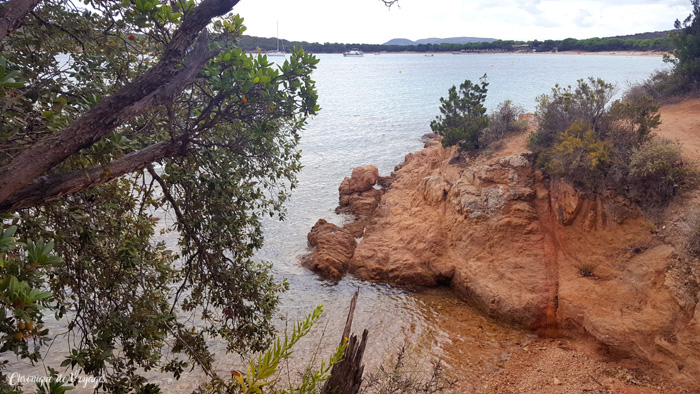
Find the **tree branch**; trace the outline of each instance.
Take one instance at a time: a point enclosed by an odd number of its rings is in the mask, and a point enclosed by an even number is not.
[[[0,213],[36,206],[48,202],[58,200],[63,196],[105,183],[124,175],[141,169],[153,162],[163,158],[187,154],[188,145],[178,141],[166,141],[149,146],[141,150],[133,152],[106,166],[99,165],[85,170],[80,170],[58,175],[41,177],[17,192],[0,204]]]
[[[5,4],[0,7],[0,41],[11,32],[18,28],[21,24],[24,17],[36,7],[41,0],[13,0]]]
[[[229,12],[239,0],[203,0],[185,19],[179,29],[175,32],[160,61],[152,68],[116,93],[106,98],[70,125],[58,132],[45,137],[14,158],[10,163],[0,169],[0,206],[7,206],[9,197],[33,183],[41,176],[77,152],[92,145],[130,119],[168,101],[184,88],[192,80],[215,53],[209,50],[206,28],[211,19]],[[187,51],[196,38],[197,42],[193,51]]]

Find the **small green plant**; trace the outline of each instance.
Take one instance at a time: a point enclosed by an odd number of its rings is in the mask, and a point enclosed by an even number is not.
[[[432,131],[439,135],[443,136],[442,145],[446,147],[458,144],[462,148],[470,150],[476,150],[484,144],[480,139],[481,133],[489,125],[489,119],[486,115],[486,109],[483,104],[486,98],[487,90],[486,74],[479,79],[480,83],[476,84],[469,80],[465,80],[460,86],[458,92],[456,86],[452,86],[449,90],[447,99],[441,98],[440,115],[430,123]]]
[[[347,343],[338,346],[328,362],[322,362],[318,368],[308,371],[302,375],[301,381],[296,383],[288,382],[288,387],[282,388],[273,387],[278,382],[279,367],[280,363],[291,356],[293,346],[303,337],[308,334],[312,327],[319,319],[324,307],[320,305],[303,320],[296,323],[292,331],[291,335],[285,334],[283,339],[277,338],[269,348],[249,362],[245,371],[231,371],[232,377],[228,379],[222,379],[215,376],[203,392],[212,393],[219,393],[262,394],[263,390],[281,394],[307,394],[316,393],[320,383],[326,381],[330,376],[331,367],[342,360]]]

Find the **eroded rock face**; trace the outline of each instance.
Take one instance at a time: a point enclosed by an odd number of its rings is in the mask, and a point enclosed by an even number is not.
[[[346,271],[361,279],[413,287],[442,285],[451,287],[462,297],[484,313],[502,321],[554,335],[590,335],[616,352],[644,359],[689,387],[700,388],[700,313],[697,307],[700,291],[695,272],[679,260],[676,248],[651,234],[644,218],[634,205],[615,195],[586,195],[565,182],[545,179],[531,165],[528,152],[508,145],[491,157],[465,158],[437,143],[409,155],[383,183],[387,186],[384,192],[373,188],[379,175],[365,167],[342,182],[340,201],[359,217],[357,223],[347,226],[352,232],[335,227],[332,232],[326,232],[327,245],[344,244],[342,258],[332,257],[317,245],[315,253],[322,253],[317,267],[331,267],[335,270],[316,268],[334,279]],[[351,247],[355,241],[351,234],[364,237],[356,247]]]
[[[351,177],[347,177],[344,179],[339,187],[339,192],[340,196],[367,191],[373,188],[379,178],[378,169],[372,165],[366,165],[368,166],[358,167],[353,170]]]
[[[357,244],[354,236],[346,229],[337,226],[323,219],[319,219],[307,236],[308,241],[310,246],[315,248],[314,253],[305,257],[303,263],[312,270],[324,278],[335,281],[340,280],[347,271],[349,261],[353,254]]]
[[[378,205],[383,193],[380,189],[375,189],[374,187],[380,179],[377,167],[370,165],[358,167],[353,170],[351,177],[346,177],[342,182],[339,188],[339,204],[338,211],[354,214],[360,222],[371,215]]]

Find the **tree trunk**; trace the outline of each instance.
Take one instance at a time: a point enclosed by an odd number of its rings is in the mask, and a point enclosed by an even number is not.
[[[362,382],[362,376],[364,368],[362,360],[368,337],[368,329],[363,329],[362,337],[359,343],[356,335],[352,335],[348,340],[348,345],[345,351],[343,360],[339,363],[334,365],[331,370],[331,376],[322,389],[322,393],[329,394],[354,394],[358,393]],[[356,292],[352,299],[345,327],[341,341],[341,345],[344,343],[350,334],[357,299],[359,292]]]

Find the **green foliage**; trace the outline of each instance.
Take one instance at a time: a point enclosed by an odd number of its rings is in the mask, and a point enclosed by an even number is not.
[[[674,74],[678,78],[677,85],[678,93],[681,93],[700,89],[700,0],[690,0],[693,8],[692,11],[684,21],[676,20],[674,26],[676,30],[670,34],[675,48],[673,51],[673,57],[666,57],[666,60],[674,65]]]
[[[328,363],[322,362],[318,368],[303,375],[301,382],[293,383],[288,381],[288,387],[280,389],[274,386],[278,380],[280,363],[291,356],[293,346],[303,337],[308,334],[312,327],[319,319],[323,310],[322,306],[318,306],[306,319],[296,323],[290,336],[285,332],[284,339],[277,338],[265,352],[260,354],[249,363],[244,374],[237,371],[232,371],[232,378],[225,380],[216,377],[207,386],[203,392],[212,393],[227,393],[231,392],[245,394],[263,393],[265,391],[283,394],[309,394],[317,392],[318,385],[330,377],[329,373],[333,365],[341,361],[348,343],[345,343],[337,348]]]
[[[448,92],[448,97],[440,99],[441,104],[440,109],[441,115],[431,122],[431,130],[439,135],[443,136],[442,145],[445,147],[457,144],[464,149],[472,150],[477,149],[483,145],[480,139],[481,132],[488,126],[489,118],[485,115],[486,110],[483,104],[486,98],[487,89],[486,74],[480,80],[480,84],[474,84],[471,80],[466,80],[461,84],[458,92],[456,86],[451,87]]]
[[[565,88],[557,85],[553,88],[550,95],[542,95],[537,98],[538,105],[536,111],[536,116],[539,125],[537,131],[530,137],[530,146],[536,152],[554,146],[558,135],[574,123],[579,122],[590,125],[596,133],[600,128],[606,106],[614,94],[614,87],[602,80],[591,77],[587,80],[579,79],[575,87],[569,86]]]
[[[632,37],[619,38],[615,37],[600,38],[555,40],[531,41],[498,40],[490,42],[474,42],[462,44],[450,43],[407,45],[385,44],[341,43],[294,41],[280,39],[281,44],[286,47],[300,46],[313,53],[342,53],[353,48],[357,48],[364,52],[450,52],[457,51],[480,52],[513,52],[522,50],[542,52],[547,52],[557,50],[584,51],[598,52],[603,51],[662,51],[667,52],[673,49],[672,41],[667,32],[660,32],[636,35]],[[275,50],[277,43],[276,38],[268,38],[244,35],[241,39],[241,48],[251,51],[260,49],[266,51]]]
[[[663,139],[654,139],[641,144],[631,155],[629,183],[631,197],[643,205],[656,206],[664,205],[671,199],[682,183],[690,174],[688,170],[683,165],[680,146],[672,141]]]
[[[74,387],[69,385],[63,381],[63,378],[59,379],[58,372],[49,366],[50,375],[48,377],[48,381],[44,382],[35,382],[37,389],[35,394],[63,394],[74,389]]]
[[[284,216],[283,205],[300,169],[299,134],[309,116],[319,110],[315,85],[311,75],[319,60],[297,47],[280,66],[261,56],[251,56],[236,46],[245,28],[239,15],[218,18],[208,26],[213,56],[190,83],[165,104],[127,119],[107,136],[80,150],[46,174],[48,178],[100,166],[105,169],[92,185],[2,217],[0,297],[0,329],[2,349],[37,361],[49,332],[42,325],[40,308],[48,308],[66,323],[71,340],[64,367],[104,378],[100,390],[114,392],[156,392],[157,386],[147,384],[142,372],[156,369],[178,378],[186,371],[198,368],[210,376],[214,356],[209,344],[225,342],[228,351],[243,353],[265,349],[275,331],[270,321],[286,283],[274,280],[268,262],[255,261],[254,254],[262,245],[262,217]],[[177,29],[198,4],[194,0],[156,1],[89,0],[88,7],[75,7],[66,2],[43,3],[23,20],[22,27],[0,40],[0,138],[0,167],[48,135],[61,131],[126,85],[142,76],[160,59]],[[173,142],[179,143],[179,150],[135,168],[128,175],[100,184],[100,178],[110,174],[107,166],[139,152]],[[27,336],[19,339],[19,321],[35,324],[30,336],[36,345],[29,348]],[[177,241],[177,250],[169,250],[161,237],[166,234]]]
[[[666,204],[692,173],[683,166],[679,147],[671,142],[654,138],[653,131],[660,124],[659,105],[648,95],[643,87],[633,87],[622,98],[606,106],[613,92],[612,86],[602,81],[590,78],[588,83],[580,80],[576,89],[555,87],[550,95],[541,95],[536,116],[539,120],[538,130],[531,136],[530,145],[537,156],[537,163],[548,175],[566,178],[591,193],[605,188],[614,190],[626,196],[645,208],[657,207]]]
[[[538,160],[547,172],[553,175],[564,176],[577,184],[590,189],[603,178],[604,171],[610,162],[610,153],[612,146],[611,142],[601,140],[593,130],[590,125],[576,121],[563,132],[557,136],[557,141],[554,146],[543,151]]]
[[[19,356],[27,358],[32,361],[38,361],[40,357],[39,346],[47,341],[48,330],[43,328],[43,319],[42,310],[50,304],[52,293],[41,290],[42,282],[42,275],[53,266],[61,262],[60,258],[52,255],[53,243],[40,240],[36,242],[29,240],[25,243],[19,242],[14,236],[18,226],[0,226],[0,333],[0,352],[12,351]],[[30,341],[34,342],[34,346],[30,347]]]

